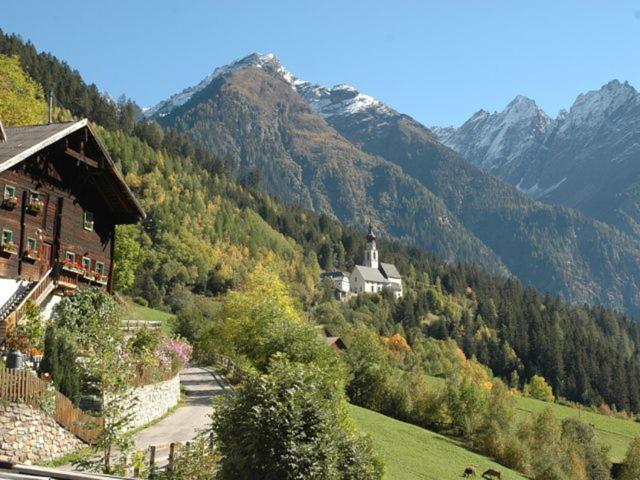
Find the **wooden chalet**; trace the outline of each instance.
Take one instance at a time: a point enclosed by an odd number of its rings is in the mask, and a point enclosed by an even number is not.
[[[0,344],[4,339],[7,327],[20,320],[23,307],[29,299],[41,304],[55,291],[72,291],[78,288],[93,287],[102,288],[112,292],[115,225],[137,223],[145,214],[106,150],[87,120],[29,126],[0,128],[0,233]]]

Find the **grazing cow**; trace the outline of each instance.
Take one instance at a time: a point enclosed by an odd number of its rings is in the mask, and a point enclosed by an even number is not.
[[[471,476],[475,477],[476,475],[476,471],[475,467],[469,466],[467,467],[466,467],[462,476],[466,478]]]
[[[493,469],[487,469],[482,475],[483,478],[488,479],[501,479],[501,472],[497,470]]]

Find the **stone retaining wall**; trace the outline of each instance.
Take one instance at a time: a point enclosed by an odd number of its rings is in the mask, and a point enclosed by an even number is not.
[[[179,374],[167,381],[136,388],[131,393],[137,400],[131,412],[132,419],[129,425],[129,429],[134,429],[150,422],[160,417],[173,407],[177,405],[180,399],[180,385]]]
[[[42,411],[25,404],[7,403],[0,403],[0,461],[8,461],[24,463],[53,459],[65,455],[85,446],[83,442],[62,427],[51,417]]]

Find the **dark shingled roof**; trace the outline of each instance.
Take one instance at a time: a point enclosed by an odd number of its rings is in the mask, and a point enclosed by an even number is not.
[[[111,181],[115,180],[128,202],[130,211],[133,217],[144,218],[145,214],[141,206],[128,186],[99,138],[91,128],[87,119],[77,121],[17,127],[5,127],[6,141],[0,141],[0,173],[20,163],[38,152],[75,132],[86,127],[95,139],[105,159],[111,173]]]
[[[401,276],[395,265],[386,263],[380,262],[379,266],[383,270],[383,274],[388,278],[396,278],[400,280]]]

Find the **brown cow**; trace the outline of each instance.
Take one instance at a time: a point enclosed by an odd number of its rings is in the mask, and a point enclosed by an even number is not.
[[[471,476],[475,477],[476,475],[476,471],[475,467],[469,466],[467,467],[466,467],[462,476],[466,478]]]
[[[501,472],[497,470],[493,469],[487,469],[482,475],[483,478],[488,479],[501,479]]]

